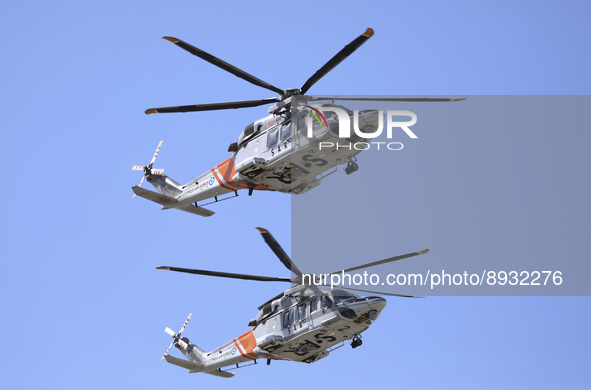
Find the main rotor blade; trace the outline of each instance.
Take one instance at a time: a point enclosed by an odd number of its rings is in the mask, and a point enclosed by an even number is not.
[[[397,294],[381,292],[375,291],[358,289],[354,288],[346,287],[342,287],[342,289],[347,290],[351,290],[369,293],[373,293],[382,295],[391,296],[401,297],[410,298],[422,298],[424,297],[420,297],[405,295]],[[335,286],[325,285],[321,285],[324,286],[329,287],[333,287]]]
[[[150,108],[145,111],[146,114],[161,113],[187,112],[232,109],[250,107],[254,107],[276,102],[281,99],[276,98],[269,98],[265,99],[244,101],[240,101],[219,103],[201,104],[196,105],[176,106],[156,108]]]
[[[330,100],[353,101],[382,101],[405,102],[453,102],[466,100],[468,98],[379,98],[361,97],[357,98],[351,97],[325,96],[318,96],[310,96],[311,100]]]
[[[284,91],[270,84],[265,82],[246,72],[222,60],[187,43],[176,38],[165,36],[163,38],[173,43],[194,55],[228,72],[253,84],[275,92],[281,95],[285,92]]]
[[[311,77],[306,82],[300,89],[300,93],[304,94],[319,80],[350,55],[371,37],[374,33],[373,29],[368,28],[365,32],[346,46],[332,58]]]
[[[269,232],[265,229],[258,227],[255,229],[259,230],[268,246],[269,246],[286,268],[299,277],[302,277],[302,273],[292,261],[279,244]]]
[[[343,272],[347,273],[355,270],[367,268],[379,265],[408,258],[420,255],[427,253],[430,249],[426,249],[421,251],[415,252],[393,257],[378,261],[358,266],[330,273],[329,275],[336,274]]]
[[[285,278],[270,277],[251,275],[234,273],[230,273],[204,270],[192,269],[173,267],[161,266],[156,269],[168,270],[178,272],[188,273],[195,274],[220,277],[239,279],[248,280],[263,281],[272,282],[291,282],[291,279]]]

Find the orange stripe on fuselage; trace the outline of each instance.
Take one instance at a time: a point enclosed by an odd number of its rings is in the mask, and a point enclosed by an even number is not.
[[[290,360],[274,355],[265,353],[265,354],[254,355],[254,349],[257,345],[256,339],[252,330],[251,330],[238,337],[238,339],[234,339],[233,342],[237,350],[240,352],[242,356],[246,358],[255,360],[261,358],[265,358],[277,360]],[[243,348],[245,352],[242,352]]]
[[[235,167],[234,156],[217,165],[217,167],[225,182],[229,185],[242,189],[247,189],[248,187],[246,183],[240,183],[238,184],[233,182],[232,179],[236,173]],[[234,191],[234,189],[228,187],[222,184],[222,182],[212,168],[212,171],[216,177],[216,178],[222,187]],[[254,190],[268,190],[268,188],[259,185],[255,185]]]
[[[215,168],[211,169],[212,174],[214,175],[216,179],[220,186],[231,191],[237,191],[235,190],[237,189],[226,186],[220,178],[215,171]]]
[[[235,346],[235,348],[239,351],[242,356],[249,359],[254,360],[254,358],[246,355],[247,354],[243,353],[241,348],[239,344],[238,344],[236,339],[234,339],[233,342]]]
[[[238,337],[238,339],[245,350],[247,354],[252,354],[253,350],[256,346],[257,345],[255,336],[254,335],[252,330],[251,330]]]

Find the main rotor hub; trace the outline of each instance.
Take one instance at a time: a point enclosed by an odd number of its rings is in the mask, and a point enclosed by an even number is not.
[[[299,95],[301,94],[301,90],[298,88],[295,88],[291,89],[286,89],[283,94],[284,96],[285,99],[294,95]]]

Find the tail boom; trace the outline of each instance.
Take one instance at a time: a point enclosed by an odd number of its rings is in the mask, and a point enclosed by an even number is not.
[[[268,188],[245,181],[236,171],[233,157],[228,159],[203,174],[196,179],[182,186],[171,178],[163,174],[163,170],[152,169],[143,176],[156,188],[157,192],[146,190],[138,186],[131,187],[135,194],[159,204],[165,209],[176,209],[202,216],[212,216],[215,212],[198,206],[198,202],[214,198],[227,194],[243,189],[254,190],[268,190]],[[134,170],[145,170],[146,167],[134,166]]]

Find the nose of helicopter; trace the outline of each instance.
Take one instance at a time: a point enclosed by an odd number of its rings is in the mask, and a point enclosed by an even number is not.
[[[358,126],[362,132],[367,132],[372,133],[378,128],[381,122],[383,128],[384,119],[384,115],[379,110],[375,110],[371,109],[372,110],[365,110],[358,113]]]
[[[387,302],[384,298],[380,297],[367,297],[366,299],[368,304],[373,310],[380,311],[386,306]]]

